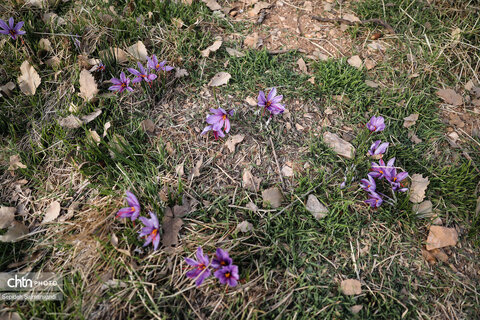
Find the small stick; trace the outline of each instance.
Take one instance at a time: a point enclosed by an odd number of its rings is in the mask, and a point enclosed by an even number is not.
[[[353,22],[342,18],[325,18],[317,16],[312,16],[312,19],[315,20],[322,22],[338,22],[353,26],[354,25],[363,25],[369,23],[373,23],[378,24],[382,26],[387,29],[390,33],[395,34],[395,31],[391,25],[380,19],[370,19],[358,21]]]
[[[277,167],[279,175],[283,188],[285,189],[285,184],[282,175],[278,160],[275,150],[273,142],[271,137],[269,137],[269,138],[271,145],[274,157]]]

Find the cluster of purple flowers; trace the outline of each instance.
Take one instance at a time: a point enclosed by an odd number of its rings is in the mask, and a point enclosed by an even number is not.
[[[209,109],[212,114],[207,116],[206,119],[207,125],[202,132],[201,135],[203,135],[212,130],[215,139],[216,141],[219,137],[221,138],[225,137],[225,133],[228,133],[230,130],[230,121],[229,116],[232,116],[234,114],[234,110],[226,111],[222,108],[214,109]],[[258,97],[258,106],[263,108],[263,112],[268,111],[271,117],[275,115],[283,113],[285,110],[285,106],[280,103],[283,98],[283,95],[276,95],[277,91],[275,87],[269,91],[267,97],[263,91],[260,91]]]
[[[8,21],[8,25],[4,20],[0,19],[0,34],[8,35],[14,40],[15,40],[21,35],[25,34],[27,32],[20,30],[23,26],[25,22],[21,21],[16,24],[14,22],[14,18],[10,17]]]
[[[394,166],[395,162],[395,158],[390,159],[386,164],[382,158],[390,143],[386,142],[382,143],[381,140],[376,140],[371,146],[368,152],[369,156],[380,158],[378,163],[374,162],[371,163],[371,171],[368,175],[367,179],[360,180],[361,188],[369,193],[369,198],[365,202],[374,208],[380,207],[384,201],[381,193],[377,191],[377,184],[375,179],[380,180],[385,179],[391,187],[392,191],[404,192],[409,189],[403,186],[401,182],[408,176],[408,172],[397,172],[397,168]],[[380,116],[378,117],[373,116],[367,124],[366,126],[372,133],[375,132],[383,131],[385,128],[384,118]]]
[[[126,200],[129,207],[122,208],[117,212],[116,217],[121,219],[128,218],[133,222],[138,218],[142,222],[144,226],[139,233],[139,237],[144,237],[145,239],[144,247],[152,243],[154,247],[154,250],[157,250],[160,242],[160,226],[158,218],[156,214],[149,211],[150,219],[144,217],[140,217],[141,207],[139,202],[137,198],[134,194],[129,191],[126,191]]]
[[[217,248],[215,258],[210,262],[208,255],[204,254],[202,248],[198,246],[196,253],[197,260],[189,258],[185,258],[185,262],[190,266],[194,268],[186,273],[187,278],[196,279],[196,286],[200,286],[204,281],[207,278],[211,275],[213,269],[214,276],[218,279],[221,284],[225,284],[234,287],[237,285],[239,278],[239,273],[238,266],[234,265],[231,257],[230,259],[228,252],[220,248]]]
[[[130,83],[139,83],[143,81],[149,84],[157,78],[157,74],[152,72],[167,72],[173,70],[173,67],[166,65],[166,61],[159,62],[157,56],[153,55],[147,59],[147,68],[144,67],[142,63],[139,62],[137,63],[138,69],[130,68],[126,69],[136,77],[131,80],[126,76],[124,72],[121,73],[119,78],[112,78],[110,81],[114,84],[107,89],[120,93],[126,90],[129,91],[133,91],[133,87],[130,87]]]

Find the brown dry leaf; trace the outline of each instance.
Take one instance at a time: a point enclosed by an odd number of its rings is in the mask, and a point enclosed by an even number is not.
[[[2,207],[4,206],[0,207],[0,228],[5,228],[9,227],[12,223],[14,221],[15,217],[16,208],[14,207]]]
[[[306,208],[317,220],[323,218],[327,215],[328,211],[328,209],[318,200],[316,196],[315,196],[311,194],[308,197],[307,202],[305,206]]]
[[[229,137],[225,143],[225,145],[229,150],[231,153],[235,152],[235,147],[236,145],[244,140],[244,135],[240,134],[239,134],[237,135],[236,135]]]
[[[431,226],[429,232],[426,242],[426,249],[429,250],[451,246],[455,246],[458,240],[458,234],[455,228],[450,228],[439,226]]]
[[[351,22],[359,22],[361,21],[357,16],[353,14],[348,13],[343,15],[343,19],[347,20]]]
[[[258,33],[255,32],[250,35],[247,36],[244,40],[244,45],[247,47],[255,49],[256,48],[258,43],[259,37]]]
[[[70,115],[64,118],[60,118],[58,122],[60,126],[70,129],[75,129],[81,127],[81,126],[83,123],[79,118],[73,115]]]
[[[90,139],[98,145],[101,141],[101,138],[98,133],[94,130],[89,129],[89,131],[87,133],[87,139]]]
[[[426,260],[429,265],[433,265],[437,262],[434,256],[427,250],[422,248],[421,250],[423,258]]]
[[[156,129],[154,122],[150,119],[146,119],[142,121],[141,124],[142,129],[147,133],[152,134],[155,132],[155,127]]]
[[[29,231],[27,227],[23,224],[17,221],[13,221],[9,228],[5,234],[0,236],[0,241],[3,242],[15,242],[19,240],[22,236],[27,235]]]
[[[419,115],[418,113],[414,113],[416,114],[412,114],[402,119],[404,120],[403,127],[408,128],[416,124],[417,119],[418,121]]]
[[[303,58],[299,58],[297,61],[297,63],[299,67],[300,71],[306,74],[308,73],[307,67],[305,61],[304,62]]]
[[[343,280],[341,283],[340,288],[343,294],[348,295],[358,295],[362,293],[361,286],[361,282],[355,279],[346,279],[348,280]]]
[[[221,46],[223,42],[220,38],[219,40],[216,40],[212,45],[201,51],[201,55],[204,57],[209,57],[209,54],[218,50]]]
[[[10,97],[12,96],[12,92],[11,91],[15,89],[15,83],[14,83],[10,81],[6,84],[2,86],[0,86],[0,91],[4,92],[8,97]]]
[[[187,214],[190,213],[191,209],[190,201],[184,196],[182,198],[182,205],[175,205],[173,208],[173,213],[174,217],[178,218],[182,218],[183,217]]]
[[[226,48],[227,53],[231,56],[236,57],[244,57],[245,55],[246,54],[242,52],[232,48]]]
[[[243,221],[237,225],[236,229],[237,233],[239,231],[243,233],[245,233],[253,230],[253,226],[250,222],[246,221]]]
[[[118,237],[113,233],[112,232],[111,240],[112,241],[110,241],[112,245],[117,251],[130,257],[131,257],[131,255],[129,251],[119,248],[118,243]]]
[[[261,10],[266,9],[271,7],[271,4],[268,3],[263,1],[258,1],[260,2],[255,3],[254,7],[248,12],[248,16],[251,18],[255,17],[256,16],[260,13]]]
[[[419,77],[420,74],[418,73],[414,73],[410,75],[409,74],[408,78],[411,79]]]
[[[424,178],[421,174],[415,174],[411,177],[412,181],[412,182],[410,190],[410,201],[413,203],[418,203],[422,202],[425,196],[425,192],[429,184],[429,180],[428,177]]]
[[[13,171],[19,168],[23,169],[28,168],[19,160],[21,160],[19,155],[11,155],[9,159],[9,165],[8,169],[9,171]]]
[[[83,116],[80,118],[83,123],[86,124],[92,121],[98,117],[102,112],[101,108]]]
[[[93,76],[89,71],[85,69],[81,71],[79,80],[80,86],[80,92],[79,96],[83,98],[86,101],[90,101],[98,92],[99,91],[97,85]]]
[[[347,60],[348,64],[359,69],[361,69],[363,64],[362,59],[357,55],[351,57]]]
[[[61,63],[61,59],[56,56],[53,57],[49,59],[45,62],[48,65],[46,66],[53,67],[58,67]]]
[[[176,68],[175,77],[176,78],[180,78],[188,76],[189,74],[186,69],[180,69]]]
[[[273,208],[277,208],[281,206],[283,200],[283,196],[280,190],[276,187],[272,187],[272,188],[267,189],[262,192],[262,197],[265,205],[266,204],[270,204]]]
[[[126,48],[126,51],[137,60],[143,61],[147,61],[148,57],[148,53],[146,48],[142,41],[138,41],[138,42],[131,46]]]
[[[418,204],[414,204],[412,207],[412,211],[419,217],[421,218],[431,216],[433,212],[433,205],[431,201],[429,199]]]
[[[217,86],[221,86],[227,84],[231,76],[229,73],[225,72],[220,72],[216,74],[212,77],[212,78],[208,84],[208,86],[217,87]]]
[[[351,307],[350,310],[353,314],[357,314],[362,310],[363,306],[364,305],[355,305]]]
[[[251,107],[257,106],[258,102],[255,98],[249,96],[249,98],[248,96],[245,100],[245,103],[246,101],[248,105],[253,106]]]
[[[436,92],[436,93],[439,97],[443,99],[447,104],[450,104],[455,106],[459,106],[463,104],[463,99],[461,95],[457,93],[452,89],[441,89]]]
[[[324,142],[338,154],[349,159],[353,158],[355,153],[355,149],[352,144],[342,139],[337,135],[333,133],[327,132],[323,133],[323,138]]]
[[[20,68],[21,74],[18,79],[19,86],[22,92],[26,95],[34,95],[36,91],[41,82],[41,78],[36,71],[33,66],[30,65],[28,61],[24,61]]]
[[[105,61],[110,59],[110,57],[114,57],[118,63],[123,63],[127,61],[128,61],[128,57],[127,52],[119,48],[112,48],[104,50],[103,50],[99,52],[99,56],[102,61]]]
[[[373,81],[369,80],[365,80],[365,84],[370,87],[373,88],[378,88],[379,86],[379,84]]]
[[[53,50],[51,46],[51,42],[47,39],[45,38],[41,38],[38,44],[39,49],[44,50],[50,52],[54,51]]]
[[[449,258],[447,254],[441,249],[432,249],[434,250],[430,250],[430,253],[438,260],[443,262],[447,262]]]
[[[192,167],[192,172],[190,178],[191,179],[195,178],[200,176],[200,169],[203,163],[203,155],[202,155],[199,160],[198,160],[193,168]]]
[[[246,206],[246,208],[254,212],[257,212],[258,211],[258,207],[252,202],[249,202]]]
[[[418,137],[413,131],[408,131],[408,133],[407,134],[411,141],[416,144],[421,143],[423,140]]]
[[[174,148],[172,147],[171,142],[167,142],[165,146],[165,150],[166,149],[168,154],[171,156],[175,155],[176,152]]]
[[[222,7],[220,6],[216,0],[202,0],[210,10],[214,11],[219,10],[221,10]]]
[[[175,171],[178,176],[181,177],[184,175],[184,163],[180,163],[182,164],[178,164],[175,168]]]
[[[104,133],[103,131],[102,137],[105,137],[107,134],[107,130],[111,127],[111,123],[110,122],[106,122],[104,125]]]
[[[47,223],[53,221],[59,216],[61,208],[60,205],[61,204],[57,201],[53,201],[49,206],[47,209],[43,219],[42,223]]]
[[[162,243],[165,247],[169,247],[173,245],[178,245],[178,235],[180,231],[183,224],[182,218],[174,217],[171,208],[167,207],[165,210],[165,214],[162,223],[163,234],[162,237]]]
[[[282,175],[286,177],[290,177],[294,176],[294,172],[292,168],[290,166],[286,165],[284,165],[281,170]]]
[[[263,179],[254,177],[250,170],[245,168],[242,175],[242,182],[243,188],[247,189],[251,191],[257,192],[259,189],[262,180]]]
[[[367,70],[370,70],[376,67],[377,63],[374,61],[370,59],[365,59],[364,63]]]

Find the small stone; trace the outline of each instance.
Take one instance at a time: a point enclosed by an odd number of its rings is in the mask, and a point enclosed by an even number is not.
[[[276,187],[272,187],[272,188],[267,189],[262,192],[262,196],[264,203],[269,204],[273,207],[271,208],[277,208],[281,206],[283,200],[283,196],[280,190]]]

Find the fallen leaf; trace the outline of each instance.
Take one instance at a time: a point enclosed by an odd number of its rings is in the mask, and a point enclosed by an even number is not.
[[[30,5],[35,6],[41,9],[46,7],[48,2],[46,1],[48,0],[28,0],[24,3]]]
[[[61,204],[57,201],[53,201],[49,206],[47,209],[43,219],[42,223],[47,223],[53,221],[59,216],[61,208],[60,205]]]
[[[376,41],[373,41],[367,45],[368,48],[374,51],[384,51],[385,49],[380,43]]]
[[[182,218],[183,217],[187,214],[190,213],[191,209],[190,203],[188,199],[184,196],[182,198],[182,205],[175,205],[173,208],[173,213],[174,217],[178,218]]]
[[[258,1],[260,2],[255,3],[254,7],[248,12],[248,16],[251,18],[257,16],[260,12],[261,10],[266,9],[271,7],[271,4],[268,3],[263,1]]]
[[[369,87],[374,88],[378,88],[379,86],[379,84],[373,81],[369,80],[365,80],[365,84]]]
[[[235,147],[236,145],[244,140],[244,135],[240,134],[239,134],[229,137],[225,143],[225,145],[229,150],[231,153],[235,152]]]
[[[458,240],[458,234],[455,228],[450,228],[439,226],[430,226],[429,233],[426,242],[426,249],[429,250],[451,246],[455,246]]]
[[[363,306],[364,305],[355,305],[351,307],[350,306],[350,310],[353,314],[357,314],[362,310]]]
[[[370,70],[376,67],[377,63],[374,61],[370,59],[365,59],[364,63],[367,70]]]
[[[348,280],[343,280],[341,283],[340,288],[343,294],[348,295],[358,295],[362,293],[361,286],[361,282],[355,279],[346,279]]]
[[[252,202],[249,202],[246,206],[246,208],[254,212],[257,212],[258,211],[258,207]]]
[[[80,86],[80,92],[79,96],[83,98],[86,101],[90,101],[98,92],[99,91],[97,85],[93,76],[89,71],[85,69],[81,71],[79,80]]]
[[[272,208],[277,208],[281,206],[283,200],[283,196],[280,190],[276,187],[272,187],[272,188],[267,189],[262,192],[262,197],[265,204],[270,204]]]
[[[243,184],[242,182],[243,188],[256,192],[259,190],[260,184],[262,180],[261,178],[257,178],[253,176],[253,175],[249,169],[245,168],[243,171],[242,178]]]
[[[57,67],[61,64],[61,60],[57,56],[53,56],[55,57],[52,57],[45,62],[48,65],[46,66],[53,67]]]
[[[244,57],[245,55],[246,54],[242,52],[232,48],[226,48],[227,53],[231,56],[236,57]]]
[[[104,133],[103,131],[102,137],[105,137],[107,134],[107,130],[111,127],[111,123],[110,122],[106,122],[104,125]]]
[[[231,76],[229,73],[225,72],[220,72],[216,74],[212,77],[212,78],[208,84],[208,86],[210,86],[215,87],[224,85],[228,83]]]
[[[357,16],[353,14],[348,13],[343,15],[343,19],[347,20],[351,22],[360,22],[360,20]]]
[[[248,105],[253,106],[251,107],[257,106],[258,102],[255,98],[249,97],[248,96],[245,100],[245,103],[246,101]]]
[[[402,119],[404,120],[403,127],[408,128],[416,124],[417,119],[418,121],[419,115],[418,113],[414,113],[416,114],[412,114]]]
[[[1,229],[9,227],[12,223],[14,221],[15,217],[16,208],[14,207],[2,207],[4,206],[0,207],[0,227]]]
[[[220,6],[216,0],[202,0],[210,10],[214,11],[219,10],[221,10],[222,7]]]
[[[431,216],[433,212],[433,205],[431,201],[429,199],[418,204],[414,204],[412,207],[412,211],[419,217],[421,218]]]
[[[21,160],[19,155],[11,155],[9,159],[9,165],[8,169],[9,171],[13,171],[19,168],[23,169],[28,168],[19,160]]]
[[[294,176],[294,174],[293,170],[290,166],[286,165],[284,165],[281,170],[282,175],[286,177],[290,177]]]
[[[212,45],[201,51],[201,55],[204,57],[209,57],[209,54],[212,52],[216,52],[221,46],[223,42],[222,40],[216,40]]]
[[[244,45],[250,48],[251,48],[255,49],[257,46],[259,38],[258,33],[255,32],[250,35],[247,36],[244,40]]]
[[[118,243],[118,238],[113,232],[111,236],[111,241],[110,241],[112,245],[117,251],[130,257],[131,257],[130,251],[119,248]]]
[[[98,145],[101,141],[101,139],[98,133],[94,130],[89,129],[89,131],[87,133],[87,139],[90,139]]]
[[[185,25],[183,21],[179,18],[171,18],[171,21],[174,26],[178,29],[180,29]]]
[[[237,233],[239,231],[243,233],[245,233],[253,230],[253,226],[250,222],[246,221],[243,221],[237,225],[236,229]]]
[[[439,97],[443,99],[447,104],[450,104],[455,106],[459,106],[463,104],[463,99],[461,95],[457,93],[452,89],[441,89],[436,92],[436,93]]]
[[[60,118],[58,122],[60,126],[70,129],[75,129],[81,127],[83,123],[79,118],[73,115],[70,115],[64,118]]]
[[[154,123],[151,119],[146,119],[142,121],[141,124],[142,129],[147,133],[152,134],[156,131],[155,130],[156,127]]]
[[[101,108],[83,116],[80,118],[83,123],[86,124],[92,121],[98,117],[102,112]]]
[[[328,211],[328,209],[318,200],[316,196],[315,196],[311,194],[308,197],[307,202],[305,206],[306,208],[317,220],[323,218],[327,215]]]
[[[308,73],[307,67],[305,61],[304,62],[303,58],[299,58],[297,61],[297,63],[301,72],[306,73],[304,74]]]
[[[6,84],[2,86],[0,86],[0,91],[4,92],[7,96],[11,97],[12,96],[12,92],[11,91],[15,89],[15,83],[14,83],[10,81]]]
[[[437,249],[439,248],[431,250],[430,249],[430,253],[438,260],[443,262],[447,262],[449,258],[447,254],[441,249]]]
[[[175,171],[178,176],[181,177],[184,175],[184,163],[180,163],[182,164],[178,164],[175,168]]]
[[[350,57],[347,61],[348,64],[359,69],[361,69],[361,68],[363,64],[362,59],[357,55]]]
[[[465,85],[464,87],[466,89],[464,90],[471,91],[474,87],[475,86],[473,81],[471,80],[469,80]]]
[[[18,78],[18,81],[20,89],[25,95],[34,95],[37,89],[41,82],[41,78],[36,71],[33,66],[30,65],[28,61],[24,61],[20,68],[21,74]]]
[[[128,57],[127,53],[123,50],[119,48],[111,48],[109,49],[103,50],[99,52],[100,59],[103,61],[107,61],[113,58],[119,63],[123,63],[127,61],[128,61]]]
[[[148,53],[146,48],[142,41],[138,41],[138,42],[131,46],[125,49],[131,55],[137,60],[143,61],[147,61],[148,57]]]
[[[0,235],[0,241],[3,242],[15,242],[19,240],[22,236],[26,235],[29,231],[27,227],[23,224],[17,221],[13,221],[6,233],[4,235]]]
[[[173,245],[173,246],[178,244],[178,235],[181,229],[183,222],[181,218],[173,217],[173,213],[171,209],[167,206],[165,213],[162,223],[163,234],[162,237],[162,243],[165,247],[169,247]]]
[[[190,179],[201,176],[200,175],[200,169],[203,163],[203,154],[201,157],[196,163],[192,170],[192,173]]]
[[[177,67],[175,74],[175,78],[179,78],[184,77],[189,75],[189,74],[186,69],[178,69]]]
[[[422,202],[425,196],[425,192],[429,184],[429,180],[428,177],[424,178],[421,174],[415,174],[411,177],[412,181],[412,182],[410,190],[410,201],[413,203],[418,203]]]
[[[167,142],[165,146],[165,150],[166,149],[168,154],[172,156],[176,153],[175,149],[172,147],[171,142]]]
[[[333,133],[327,132],[323,133],[323,138],[324,142],[338,154],[349,159],[353,158],[355,153],[355,149],[352,144],[342,139],[337,135]]]
[[[50,52],[54,51],[53,50],[51,46],[51,42],[47,39],[45,38],[41,38],[38,44],[38,46],[40,50],[44,50]]]
[[[423,258],[426,260],[429,265],[435,265],[437,261],[436,260],[434,256],[427,250],[422,248],[421,250]]]
[[[416,144],[421,143],[423,140],[418,137],[413,131],[408,131],[408,133],[407,134],[411,141]]]

